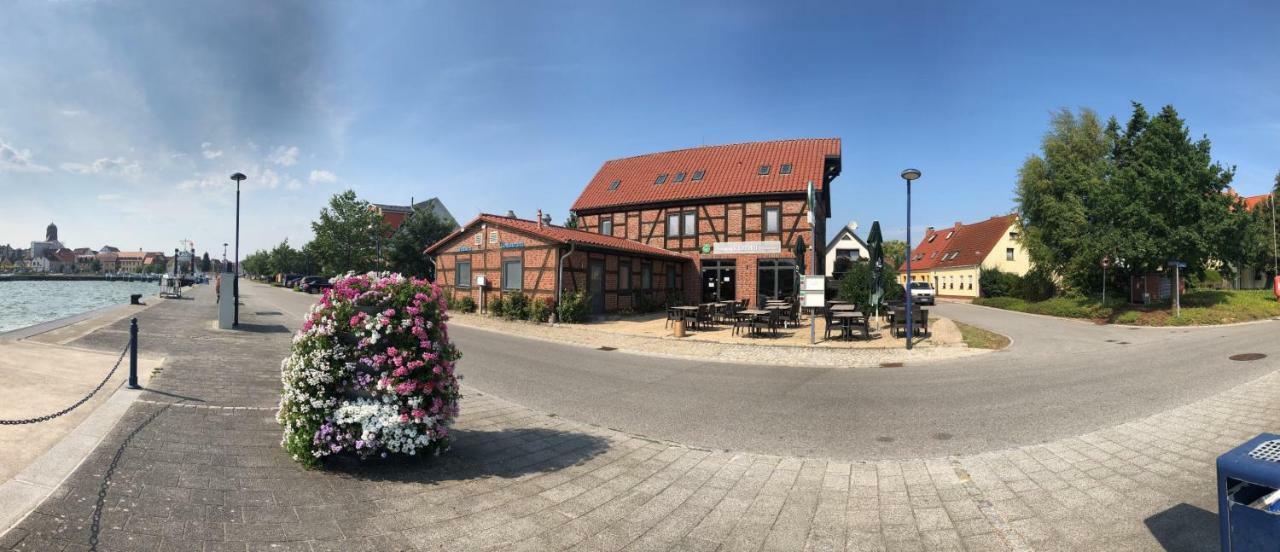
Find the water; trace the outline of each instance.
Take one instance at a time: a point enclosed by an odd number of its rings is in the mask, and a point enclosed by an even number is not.
[[[157,282],[91,281],[0,281],[0,333],[82,313],[103,307],[128,303],[131,294],[139,293],[147,297],[157,294],[159,289]]]

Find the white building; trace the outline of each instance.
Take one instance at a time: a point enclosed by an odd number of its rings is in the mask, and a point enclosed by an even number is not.
[[[847,225],[842,227],[827,245],[825,252],[825,275],[836,277],[836,259],[841,258],[847,258],[851,261],[865,260],[869,259],[869,251],[866,243],[856,232],[858,225],[856,221],[852,221]]]

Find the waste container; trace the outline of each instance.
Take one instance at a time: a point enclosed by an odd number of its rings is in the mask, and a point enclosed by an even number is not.
[[[1221,548],[1223,552],[1274,551],[1280,541],[1280,434],[1262,434],[1217,458],[1217,469]]]

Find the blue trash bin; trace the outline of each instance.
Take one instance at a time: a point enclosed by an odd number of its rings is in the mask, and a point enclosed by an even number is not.
[[[1262,434],[1217,458],[1217,469],[1221,548],[1223,552],[1274,551],[1280,549],[1280,434]]]

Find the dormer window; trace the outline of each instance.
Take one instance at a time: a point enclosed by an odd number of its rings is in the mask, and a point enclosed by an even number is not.
[[[781,165],[779,171],[779,175],[787,175],[792,173],[792,164],[788,163]]]
[[[705,170],[698,170],[693,173],[692,177],[692,181],[699,181],[703,179],[705,175]]]
[[[667,181],[668,177],[668,174],[664,173],[664,174],[659,175],[655,181],[654,185],[659,185],[663,184]]]
[[[927,240],[927,243],[931,243],[936,239],[937,235],[936,233],[934,234],[930,234],[930,235]]]
[[[955,232],[953,231],[949,231],[945,238],[947,240],[951,239]]]
[[[608,191],[613,191],[617,190],[620,185],[620,180],[615,180],[610,183],[610,184],[608,188]]]
[[[769,175],[771,170],[771,165],[761,165],[758,170],[758,175]]]
[[[677,172],[673,180],[673,183],[679,183],[684,182],[686,176],[686,172]]]

